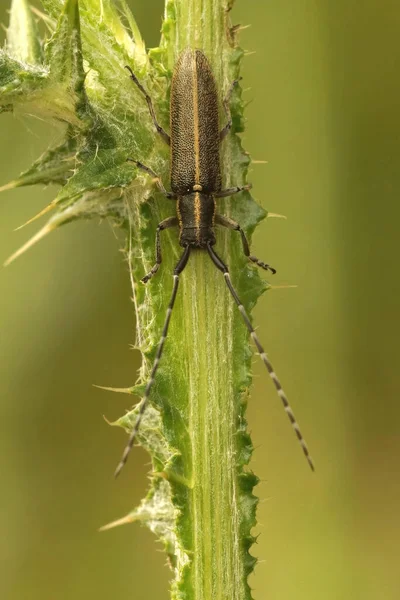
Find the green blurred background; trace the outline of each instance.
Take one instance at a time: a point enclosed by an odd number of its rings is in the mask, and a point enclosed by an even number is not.
[[[250,174],[257,200],[271,211],[287,215],[288,221],[271,219],[261,225],[254,236],[254,252],[278,268],[273,284],[298,284],[298,289],[274,290],[262,298],[255,312],[257,329],[285,386],[317,464],[316,475],[310,473],[271,384],[258,360],[254,360],[255,385],[247,414],[256,449],[251,466],[262,481],[256,490],[260,498],[257,555],[261,562],[251,579],[255,600],[382,600],[399,598],[400,477],[399,390],[399,323],[398,232],[400,177],[400,85],[399,4],[393,0],[275,0],[253,2],[237,0],[232,22],[253,25],[241,34],[242,47],[255,52],[243,61],[245,98],[249,100],[244,146],[256,160],[268,160],[268,165],[254,165]],[[129,397],[95,390],[92,383],[125,387],[135,381],[140,357],[128,347],[134,340],[134,321],[127,270],[110,224],[76,223],[57,231],[0,274],[1,350],[0,450],[1,472],[0,517],[0,597],[5,600],[167,599],[169,572],[159,546],[149,531],[134,524],[100,534],[97,527],[128,512],[145,493],[150,460],[137,448],[124,475],[115,483],[111,477],[125,439],[122,431],[107,427],[101,415],[115,420],[129,405]],[[15,177],[61,135],[60,131],[32,118],[1,115],[0,186]],[[38,228],[37,224],[16,233],[12,230],[46,205],[56,195],[56,189],[27,188],[2,193],[0,257],[4,260]],[[131,2],[148,47],[158,43],[163,0]],[[1,22],[7,23],[7,2],[1,0]]]

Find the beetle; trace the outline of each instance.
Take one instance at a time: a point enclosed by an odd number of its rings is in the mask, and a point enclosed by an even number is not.
[[[214,264],[223,274],[225,282],[240,312],[244,322],[278,393],[310,467],[314,470],[313,461],[282,386],[261,344],[242,303],[231,281],[228,268],[215,251],[215,224],[240,232],[243,251],[246,257],[258,266],[273,273],[275,269],[251,254],[246,236],[239,223],[217,212],[216,200],[250,189],[251,185],[221,189],[220,144],[233,126],[230,110],[230,100],[232,92],[239,80],[232,83],[223,102],[227,121],[221,130],[219,125],[218,96],[216,82],[209,62],[202,50],[186,48],[180,55],[174,69],[171,87],[170,114],[170,136],[158,123],[151,98],[130,67],[126,67],[133,81],[145,98],[156,130],[171,149],[171,193],[166,190],[161,180],[154,171],[137,160],[128,159],[154,178],[163,194],[168,198],[176,201],[176,216],[168,217],[159,223],[156,230],[156,262],[149,272],[140,280],[146,284],[157,272],[162,261],[160,232],[171,227],[179,227],[179,242],[184,250],[173,272],[173,287],[158,348],[133,429],[115,473],[116,477],[125,464],[139,430],[163,352],[179,284],[179,278],[187,263],[193,249],[206,251]]]

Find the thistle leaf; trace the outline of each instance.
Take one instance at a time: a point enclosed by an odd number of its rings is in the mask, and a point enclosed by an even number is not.
[[[21,174],[17,179],[10,182],[1,188],[0,191],[29,185],[40,184],[59,184],[64,185],[73,173],[76,159],[76,138],[68,135],[66,140],[57,146],[46,151],[31,167]]]
[[[7,30],[7,38],[6,45],[8,53],[17,60],[24,63],[37,64],[41,64],[43,59],[41,44],[39,35],[35,20],[27,0],[12,0],[11,5],[9,26]]]

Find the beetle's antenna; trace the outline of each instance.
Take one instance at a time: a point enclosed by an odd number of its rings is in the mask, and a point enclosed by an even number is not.
[[[166,311],[166,315],[162,332],[157,351],[144,395],[140,404],[136,421],[131,433],[127,444],[125,448],[121,459],[115,471],[115,478],[119,475],[127,460],[140,427],[143,416],[148,404],[150,393],[154,383],[156,375],[163,352],[164,346],[167,336],[172,312],[177,294],[179,283],[179,276],[185,267],[188,261],[190,253],[190,247],[186,246],[184,251],[179,261],[174,270],[173,279],[173,287],[170,300]]]
[[[256,346],[261,358],[265,365],[272,380],[297,437],[305,456],[312,471],[315,470],[314,464],[309,452],[307,445],[303,437],[288,400],[279,380],[260,342],[242,303],[239,298],[232,284],[227,266],[226,266],[215,252],[209,243],[206,248],[212,260],[218,269],[223,273],[226,284],[234,300],[237,305],[246,326]]]

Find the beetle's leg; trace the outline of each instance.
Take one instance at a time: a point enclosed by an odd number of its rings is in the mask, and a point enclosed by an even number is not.
[[[239,232],[241,236],[243,251],[246,257],[251,261],[256,264],[263,269],[271,271],[272,275],[276,273],[276,269],[265,263],[261,261],[256,257],[250,254],[250,250],[248,241],[244,232],[240,225],[229,217],[217,214],[215,217],[215,223],[222,226]]]
[[[223,190],[221,190],[218,192],[214,194],[215,198],[222,198],[230,196],[240,192],[247,191],[251,189],[252,188],[252,184],[247,184],[243,186],[237,186]]]
[[[140,162],[132,158],[127,158],[126,160],[135,164],[140,169],[144,171],[153,177],[157,184],[161,192],[169,199],[176,199],[176,195],[171,192],[167,192],[163,184],[161,179],[151,168],[146,166]]]
[[[224,110],[228,119],[226,124],[220,132],[220,143],[224,139],[230,130],[232,126],[232,118],[230,108],[230,103],[232,92],[235,87],[239,82],[241,78],[240,79],[234,80],[231,85],[223,101]]]
[[[142,283],[147,283],[157,272],[162,261],[161,245],[160,240],[160,232],[166,229],[173,227],[178,226],[178,219],[176,216],[167,218],[159,223],[156,230],[156,262],[148,274],[144,276],[141,280]]]
[[[150,114],[157,131],[168,145],[170,145],[170,136],[166,132],[159,124],[156,118],[154,109],[153,104],[151,98],[148,94],[145,89],[139,81],[136,76],[132,70],[128,65],[124,67],[130,72],[130,76],[133,81],[137,86],[141,92],[144,96],[148,106]]]

